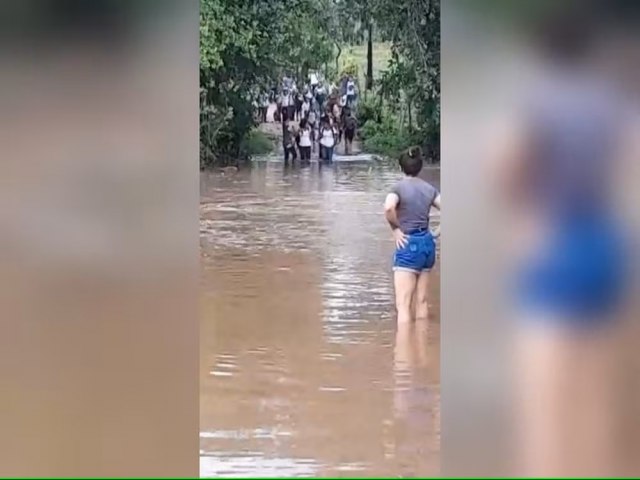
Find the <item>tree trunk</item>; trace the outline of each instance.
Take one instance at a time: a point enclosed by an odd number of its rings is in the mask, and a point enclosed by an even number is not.
[[[341,55],[342,50],[340,45],[336,42],[336,46],[338,50],[338,52],[335,58],[336,74],[337,75],[341,74],[340,73],[339,63],[339,59]]]
[[[370,20],[369,22],[368,29],[367,54],[367,63],[366,86],[366,90],[371,90],[373,87],[373,38],[372,34],[373,24]]]
[[[408,124],[409,132],[410,133],[412,133],[412,103],[411,98],[409,98],[408,103],[408,120],[409,126]]]

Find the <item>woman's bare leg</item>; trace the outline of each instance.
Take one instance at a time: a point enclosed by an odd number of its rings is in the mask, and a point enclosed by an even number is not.
[[[429,279],[430,273],[424,270],[418,277],[416,288],[415,301],[415,309],[416,319],[421,319],[426,320],[428,317],[428,301]]]
[[[613,391],[611,362],[612,350],[611,338],[608,333],[574,332],[551,328],[523,331],[516,339],[516,367],[515,376],[517,411],[519,473],[525,476],[579,476],[586,475],[607,476],[613,473],[613,456],[612,452],[614,420],[612,414],[615,409],[610,397]]]
[[[429,323],[427,318],[416,318],[415,327],[416,353],[416,366],[424,368],[429,365]]]
[[[412,272],[399,270],[394,272],[394,280],[397,315],[397,320],[398,324],[410,323],[412,320],[412,301],[416,287],[418,275]]]
[[[415,333],[415,326],[409,322],[402,323],[398,322],[396,334],[396,341],[394,351],[394,413],[397,418],[405,418],[408,413],[408,404],[407,391],[410,385],[411,375],[412,340]]]

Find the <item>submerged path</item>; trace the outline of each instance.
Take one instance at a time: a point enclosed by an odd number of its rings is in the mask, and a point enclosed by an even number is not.
[[[282,127],[280,122],[273,122],[273,115],[276,108],[276,105],[272,103],[268,109],[267,118],[267,123],[260,124],[259,129],[271,136],[279,139],[277,143],[276,150],[277,154],[282,154]],[[353,151],[354,157],[362,152],[358,138],[355,138],[353,144]],[[344,145],[344,139],[337,147],[335,151],[335,155],[341,156],[345,154]],[[318,155],[317,148],[314,156],[312,154],[312,159],[317,159]],[[293,122],[297,125],[297,121]]]

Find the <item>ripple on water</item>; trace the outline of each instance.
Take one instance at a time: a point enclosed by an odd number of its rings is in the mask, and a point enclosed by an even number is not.
[[[254,455],[234,455],[230,456],[210,454],[201,455],[200,464],[200,477],[226,477],[231,478],[254,477],[266,478],[271,477],[314,477],[319,467],[315,459],[271,458],[265,457],[258,453]]]

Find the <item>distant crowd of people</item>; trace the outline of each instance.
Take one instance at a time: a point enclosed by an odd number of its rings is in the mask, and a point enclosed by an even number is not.
[[[268,92],[262,92],[257,106],[261,122],[267,122],[267,114],[270,104],[275,103],[276,107],[273,116],[273,121],[282,123],[284,158],[286,164],[299,158],[301,163],[308,163],[316,149],[320,160],[326,163],[332,163],[335,148],[344,138],[345,154],[351,154],[357,127],[357,123],[354,113],[357,102],[358,90],[353,77],[345,75],[337,85],[328,85],[316,74],[311,73],[309,81],[300,89],[292,77],[284,77],[281,85]]]

